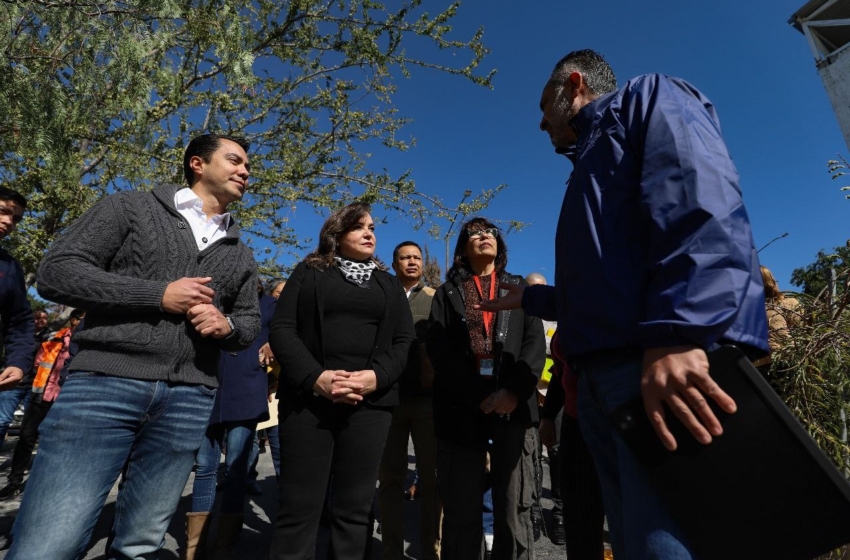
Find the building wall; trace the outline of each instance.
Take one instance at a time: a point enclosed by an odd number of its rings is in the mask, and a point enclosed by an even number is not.
[[[827,92],[846,143],[850,150],[850,49],[846,49],[836,55],[832,55],[832,63],[818,70]]]

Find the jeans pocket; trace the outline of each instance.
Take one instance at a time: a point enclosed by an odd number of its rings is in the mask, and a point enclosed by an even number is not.
[[[198,390],[201,394],[210,398],[215,398],[216,393],[218,389],[208,387],[203,385],[197,385]]]

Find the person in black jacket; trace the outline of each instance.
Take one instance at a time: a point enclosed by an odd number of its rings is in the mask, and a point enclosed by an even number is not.
[[[441,560],[467,560],[479,557],[482,538],[482,498],[486,483],[485,465],[488,449],[490,454],[494,509],[494,540],[492,554],[493,560],[533,559],[533,533],[530,514],[534,488],[534,469],[532,458],[535,442],[534,432],[537,421],[536,385],[545,360],[545,341],[541,321],[518,311],[487,313],[477,309],[478,304],[504,292],[499,283],[525,285],[523,278],[506,273],[507,247],[496,226],[484,218],[473,218],[462,226],[446,282],[437,290],[433,302],[426,346],[435,370],[434,393],[434,421],[438,445],[437,468],[438,486],[444,509]]]
[[[376,240],[369,205],[355,202],[331,214],[321,229],[318,248],[296,267],[280,297],[271,327],[270,347],[282,368],[278,392],[281,464],[279,505],[270,559],[312,559],[327,483],[330,477],[331,547],[337,560],[362,560],[370,534],[370,513],[381,457],[392,416],[392,407],[398,403],[397,380],[406,367],[409,348],[415,338],[412,317],[404,291],[398,279],[384,271],[374,256]]]

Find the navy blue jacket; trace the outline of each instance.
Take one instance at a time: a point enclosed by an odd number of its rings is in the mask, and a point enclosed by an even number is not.
[[[23,370],[25,375],[31,370],[35,354],[35,338],[33,314],[26,295],[25,281],[23,271],[19,263],[4,249],[0,248],[0,320],[2,320],[3,340],[5,351],[5,367],[15,366]]]
[[[262,294],[259,298],[260,318],[260,333],[249,348],[238,352],[228,352],[222,351],[219,363],[219,385],[209,424],[228,422],[255,420],[259,422],[269,420],[268,405],[268,382],[266,369],[259,363],[259,349],[268,342],[270,325],[276,306],[277,299]]]
[[[682,80],[654,74],[637,77],[618,91],[601,96],[580,110],[571,123],[579,138],[574,148],[565,152],[574,165],[563,203],[556,235],[556,287],[536,286],[526,289],[522,305],[528,313],[558,322],[563,352],[570,357],[609,349],[638,349],[693,344],[710,350],[723,338],[768,351],[764,293],[756,252],[735,169],[722,137],[714,106],[700,92]]]

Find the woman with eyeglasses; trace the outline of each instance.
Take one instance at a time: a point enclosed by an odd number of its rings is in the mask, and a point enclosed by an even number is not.
[[[394,275],[387,274],[374,256],[376,238],[368,204],[354,203],[334,212],[325,222],[319,234],[319,246],[296,267],[281,294],[273,317],[269,342],[281,371],[278,391],[280,450],[279,504],[270,558],[291,560],[313,559],[322,506],[330,478],[331,555],[338,560],[362,560],[371,537],[370,514],[380,461],[392,416],[392,407],[398,403],[397,380],[406,367],[409,348],[415,337],[411,311],[402,285]]]
[[[533,559],[533,532],[530,513],[535,488],[532,455],[536,443],[534,427],[538,420],[536,385],[545,360],[545,340],[541,321],[518,310],[489,313],[476,309],[479,303],[503,295],[499,283],[525,285],[524,278],[507,273],[507,247],[497,227],[485,218],[476,217],[462,225],[447,280],[434,295],[426,346],[435,369],[434,392],[434,424],[438,441],[437,478],[444,511],[441,550],[441,560],[466,560],[479,557],[482,543],[482,496],[486,489],[486,456],[490,453],[490,477],[494,506],[494,539],[491,558],[495,560]]]

